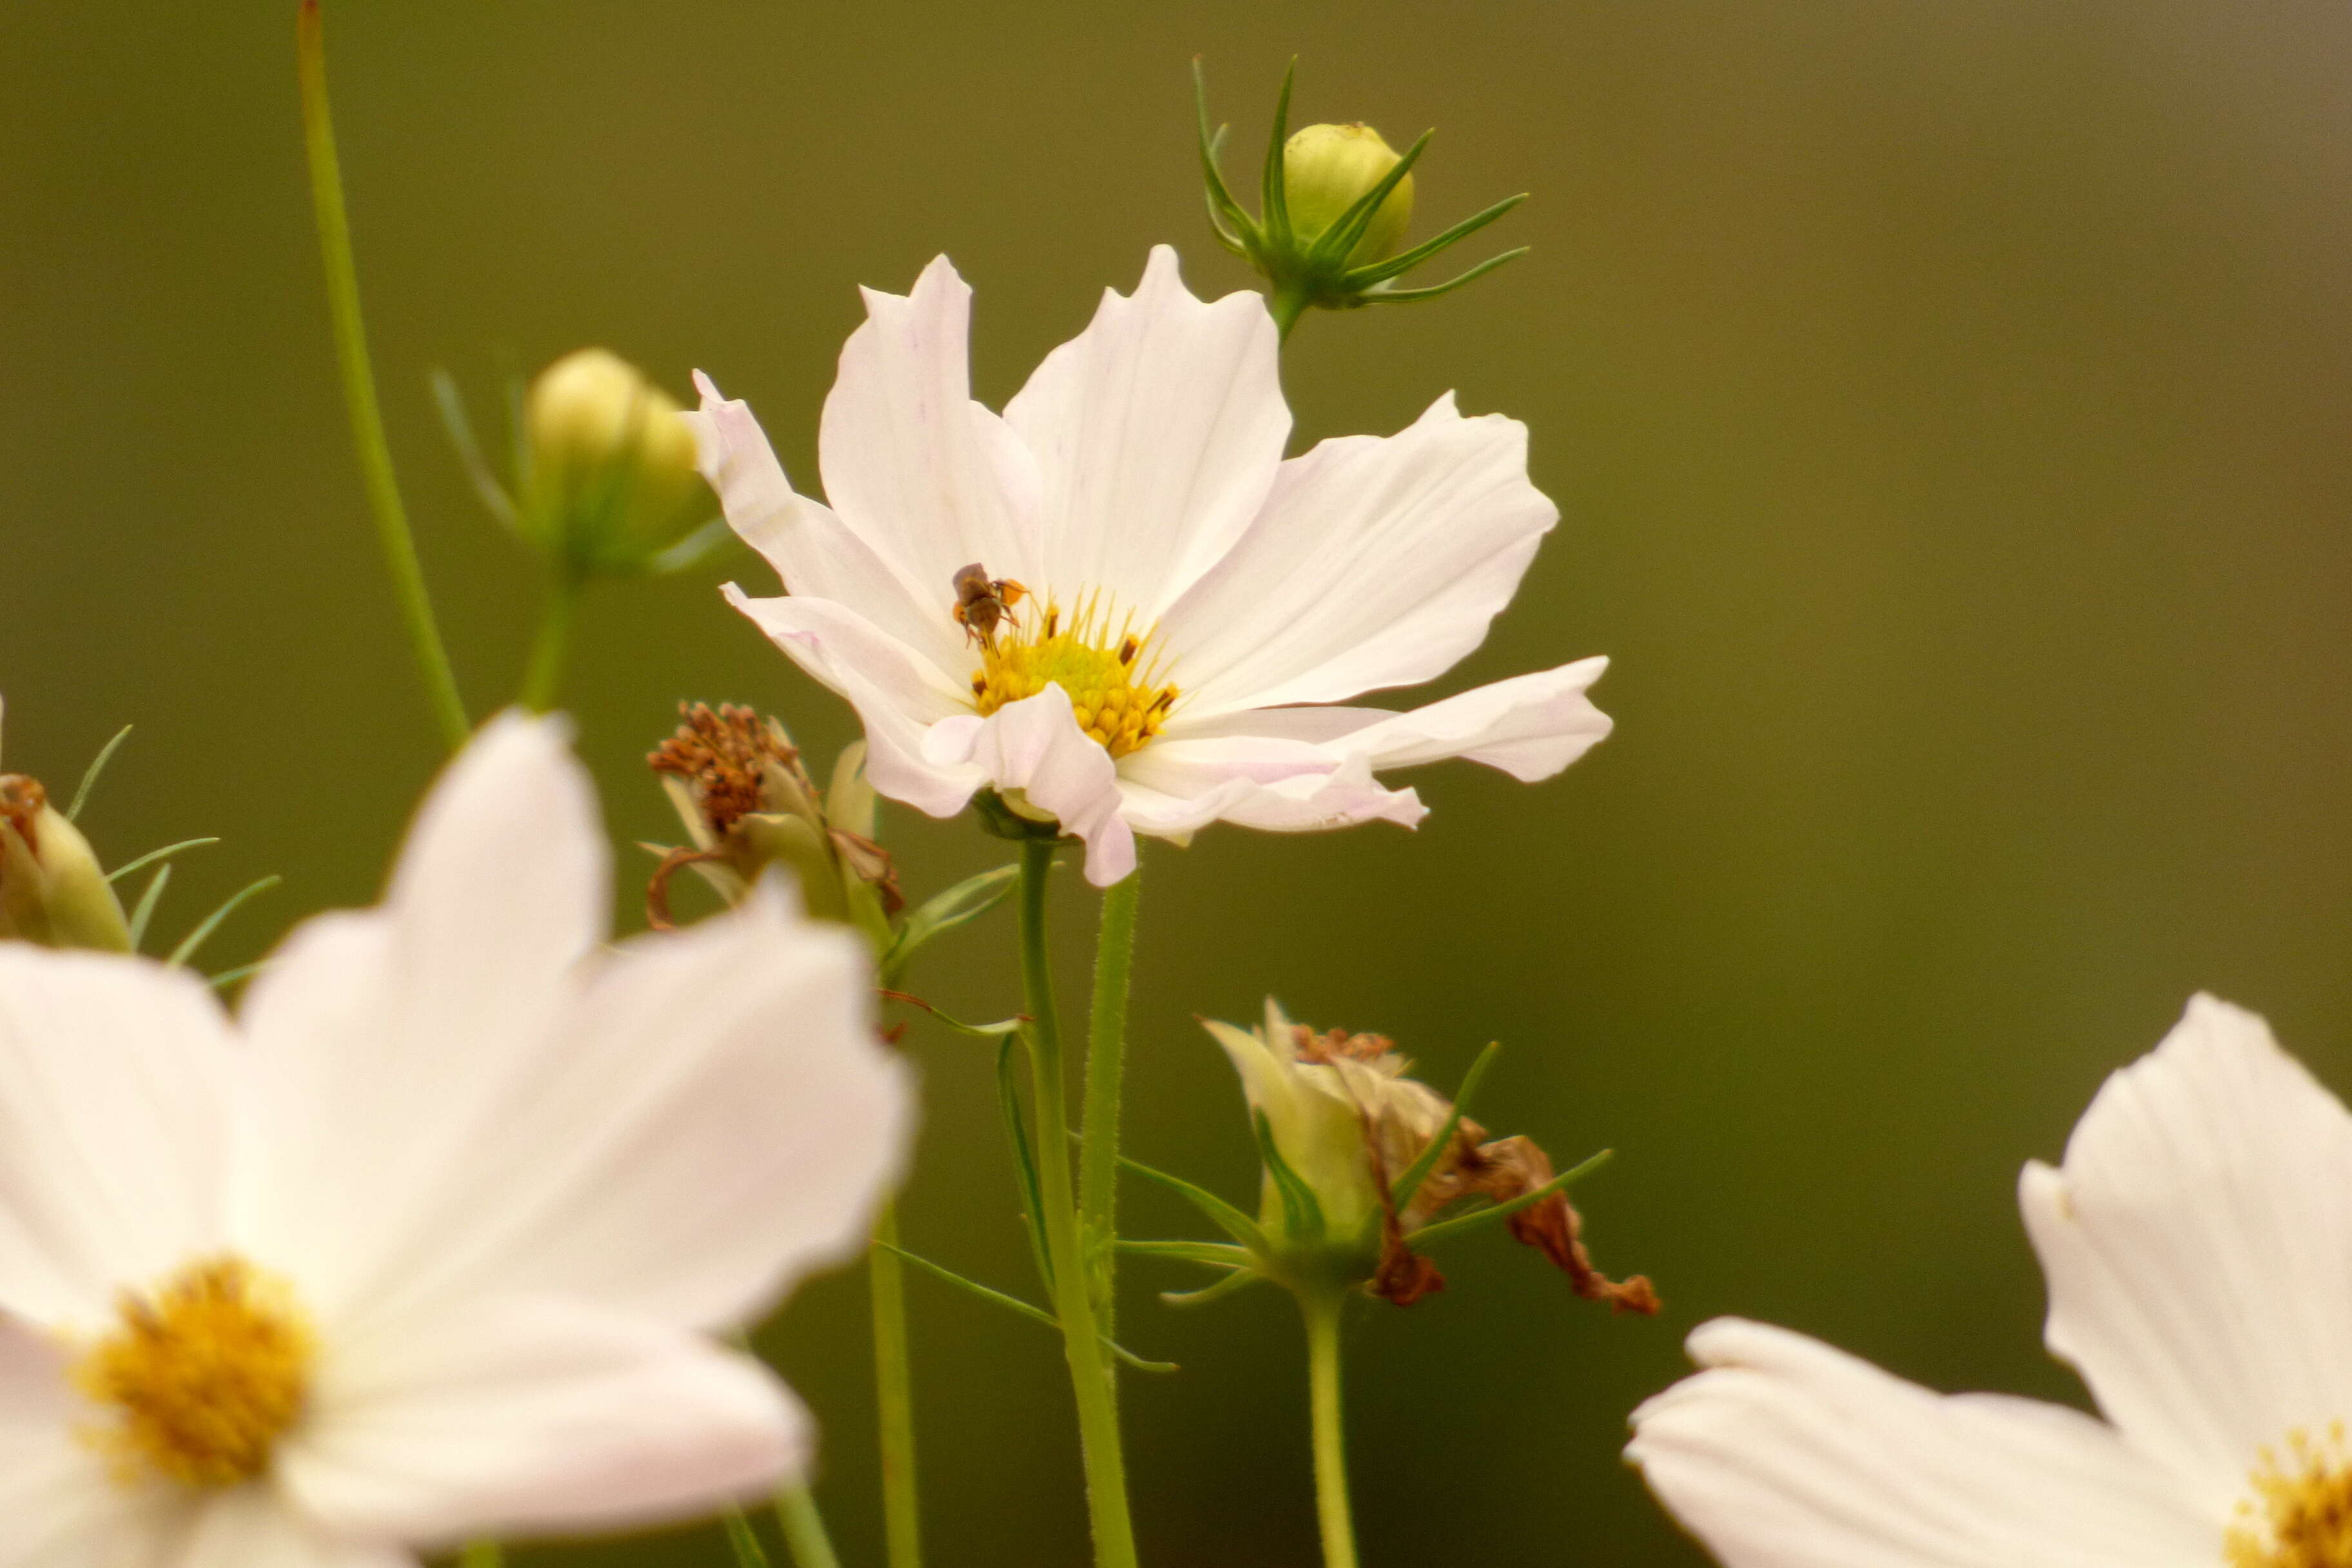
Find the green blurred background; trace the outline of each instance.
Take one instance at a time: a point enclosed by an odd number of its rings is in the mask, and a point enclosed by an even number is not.
[[[1930,1383],[2081,1398],[2037,1348],[2042,1291],[2011,1195],[2022,1160],[2053,1156],[2102,1075],[2151,1046],[2200,985],[2261,1008],[2331,1082],[2352,1081],[2350,705],[2352,13],[2336,3],[1234,5],[950,6],[330,0],[330,42],[362,273],[391,429],[468,700],[486,711],[515,687],[533,576],[473,505],[429,410],[425,374],[446,365],[490,409],[507,376],[592,341],[640,360],[679,393],[698,364],[758,408],[793,473],[813,482],[815,417],[863,282],[901,290],[942,249],[978,289],[974,386],[997,403],[1164,238],[1204,293],[1250,281],[1204,235],[1192,162],[1187,62],[1199,52],[1241,159],[1255,155],[1283,61],[1301,57],[1300,119],[1370,119],[1398,141],[1435,123],[1417,233],[1520,188],[1537,198],[1496,233],[1535,255],[1437,306],[1308,320],[1286,364],[1301,437],[1399,427],[1444,388],[1532,424],[1536,476],[1566,519],[1461,684],[1605,651],[1618,735],[1560,780],[1531,789],[1465,764],[1421,774],[1427,826],[1282,840],[1224,828],[1149,855],[1131,1100],[1134,1151],[1244,1196],[1254,1168],[1230,1071],[1190,1016],[1246,1015],[1272,989],[1307,1020],[1390,1032],[1446,1083],[1489,1037],[1507,1047],[1477,1113],[1570,1159],[1608,1144],[1620,1158],[1580,1194],[1601,1264],[1658,1279],[1664,1319],[1611,1321],[1500,1238],[1446,1257],[1452,1289],[1408,1311],[1363,1310],[1349,1393],[1366,1561],[1696,1562],[1615,1458],[1627,1409],[1679,1373],[1681,1331],[1725,1310],[1810,1329]],[[14,5],[0,25],[0,658],[10,763],[67,784],[115,727],[139,726],[86,822],[110,859],[200,832],[227,840],[184,863],[163,931],[263,870],[289,883],[231,922],[210,961],[242,963],[303,911],[368,900],[436,752],[374,556],[338,402],[299,144],[290,4]],[[1245,1568],[1313,1561],[1300,1347],[1272,1293],[1181,1316],[1150,1295],[1191,1276],[1134,1266],[1125,1335],[1183,1373],[1130,1384],[1129,1425],[1148,1561]],[[1052,1336],[915,1281],[927,1518],[935,1556],[980,1568],[1082,1561],[1076,1454]],[[717,580],[770,581],[748,555],[694,579],[598,596],[572,691],[619,842],[675,833],[638,760],[687,696],[771,705],[824,757],[854,732],[843,711],[717,602]],[[906,1222],[912,1245],[992,1282],[1028,1289],[982,1050],[918,1026],[928,1120]],[[803,1291],[772,1344],[825,1426],[822,1495],[851,1565],[879,1561],[862,1281],[850,1273]],[[919,969],[915,984],[958,1011],[1011,1010],[1003,921]],[[973,827],[894,815],[887,829],[919,891],[1003,858]],[[529,1561],[721,1563],[712,1536]],[[1089,910],[1073,881],[1058,915],[1075,985]],[[1132,1234],[1190,1234],[1188,1216],[1134,1194]]]

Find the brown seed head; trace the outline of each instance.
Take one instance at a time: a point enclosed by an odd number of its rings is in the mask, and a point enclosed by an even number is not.
[[[715,712],[707,704],[679,704],[683,721],[673,735],[647,756],[654,772],[679,776],[691,785],[713,836],[725,840],[744,816],[763,810],[763,773],[768,764],[779,765],[805,784],[796,752],[779,728],[747,706],[722,704]]]

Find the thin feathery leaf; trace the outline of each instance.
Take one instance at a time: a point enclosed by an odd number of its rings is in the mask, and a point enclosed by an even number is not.
[[[446,370],[436,368],[430,374],[431,390],[441,421],[470,483],[487,508],[499,521],[511,531],[520,528],[516,504],[489,467],[478,445],[459,387]]]
[[[66,815],[68,821],[78,821],[96,783],[118,750],[131,733],[133,726],[125,724],[101,749],[86,770]]]
[[[1207,1217],[1250,1252],[1263,1254],[1268,1250],[1267,1239],[1259,1226],[1244,1213],[1212,1193],[1190,1182],[1123,1155],[1118,1159],[1121,1167],[1180,1194],[1194,1205]]]
[[[1450,227],[1434,237],[1387,259],[1345,272],[1340,281],[1350,289],[1361,289],[1400,276],[1414,268],[1462,239],[1499,219],[1528,199],[1524,193],[1507,198]]]
[[[872,1246],[889,1252],[920,1270],[988,1301],[1059,1331],[1060,1321],[1047,1311],[1020,1299],[971,1279],[907,1249],[877,1240]],[[1178,1370],[1175,1363],[1149,1361],[1104,1336],[1097,1335],[1098,1342],[1118,1359],[1139,1371],[1171,1372]]]
[[[723,1516],[725,1529],[738,1568],[770,1568],[769,1559],[750,1521],[740,1507],[730,1506]]]
[[[1268,1118],[1260,1110],[1252,1118],[1263,1161],[1273,1178],[1283,1205],[1288,1231],[1293,1239],[1317,1240],[1326,1234],[1326,1220],[1319,1202],[1311,1186],[1290,1167],[1276,1142]]]
[[[1119,1238],[1115,1245],[1118,1251],[1130,1255],[1167,1258],[1228,1269],[1251,1266],[1252,1256],[1245,1247],[1232,1245],[1182,1240],[1144,1240]]]
[[[1411,1241],[1417,1250],[1432,1243],[1482,1229],[1569,1187],[1572,1184],[1603,1165],[1614,1155],[1612,1150],[1603,1150],[1544,1184],[1509,1201],[1423,1227],[1411,1233]]]
[[[167,961],[168,967],[178,967],[186,963],[233,912],[251,899],[280,884],[284,878],[274,874],[257,879],[229,897],[188,934],[173,951]]]
[[[1278,98],[1262,183],[1260,221],[1263,232],[1275,246],[1287,248],[1293,238],[1286,200],[1286,172],[1287,119],[1297,66],[1295,57],[1286,70]]]
[[[1452,1143],[1469,1102],[1491,1061],[1499,1051],[1499,1042],[1490,1042],[1474,1061],[1456,1092],[1452,1112],[1434,1139],[1392,1186],[1392,1205],[1400,1211],[1407,1207]]]
[[[1021,1103],[1013,1051],[1020,1040],[1018,1035],[1006,1037],[999,1047],[997,1071],[1000,1106],[1013,1149],[1024,1226],[1037,1270],[1050,1295],[1054,1287],[1055,1271],[1045,1238],[1041,1189]]]
[[[1204,1306],[1265,1280],[1268,1277],[1252,1268],[1238,1270],[1201,1289],[1188,1291],[1161,1292],[1160,1298],[1163,1303],[1171,1307],[1185,1308]]]
[[[212,845],[221,841],[217,837],[206,837],[178,842],[149,852],[108,873],[107,880],[111,883],[159,861],[168,858],[189,848]]]
[[[147,887],[133,912],[129,928],[129,936],[131,951],[137,952],[142,949],[146,930],[174,868],[168,863],[162,866]]]
[[[1356,296],[1360,302],[1378,304],[1401,304],[1433,299],[1455,290],[1528,252],[1533,247],[1523,246],[1492,258],[1438,285],[1405,289],[1377,288],[1366,290]]]

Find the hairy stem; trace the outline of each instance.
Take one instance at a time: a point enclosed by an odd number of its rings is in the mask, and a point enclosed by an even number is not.
[[[894,1249],[900,1244],[896,1203],[885,1207],[876,1223],[868,1259],[887,1559],[889,1568],[920,1568],[921,1546],[904,1265]]]
[[[1341,1394],[1341,1318],[1346,1298],[1340,1291],[1325,1291],[1301,1298],[1308,1344],[1312,1435],[1318,1509],[1326,1568],[1358,1568],[1346,1472],[1344,1428]]]
[[[1093,988],[1079,1166],[1079,1211],[1089,1258],[1099,1331],[1114,1333],[1116,1211],[1124,1049],[1140,875],[1140,867],[1103,894]]]
[[[1096,1317],[1069,1152],[1070,1134],[1066,1073],[1046,944],[1045,910],[1048,875],[1055,846],[1051,840],[1031,839],[1022,845],[1020,934],[1036,1121],[1034,1154],[1055,1306],[1075,1395],[1097,1568],[1137,1568],[1114,1386]]]
[[[298,65],[313,200],[342,387],[362,476],[393,588],[431,707],[452,751],[464,746],[471,729],[437,624],[397,483],[377,400],[361,307],[347,212],[334,137],[325,68],[322,22],[317,0],[302,0],[298,15]]]
[[[798,1568],[841,1568],[813,1494],[803,1483],[781,1487],[774,1496],[774,1510],[788,1549]]]

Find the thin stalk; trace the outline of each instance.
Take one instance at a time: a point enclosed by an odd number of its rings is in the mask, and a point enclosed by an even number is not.
[[[1295,326],[1308,307],[1308,300],[1304,291],[1295,287],[1286,286],[1275,289],[1268,300],[1268,309],[1278,328],[1278,342],[1286,342]]]
[[[1318,1508],[1325,1568],[1358,1568],[1345,1463],[1345,1440],[1341,1394],[1341,1318],[1346,1298],[1339,1291],[1326,1291],[1300,1298],[1308,1344],[1312,1434]]]
[[[559,697],[576,619],[582,584],[578,574],[559,566],[550,577],[520,700],[522,706],[536,713],[551,710]]]
[[[1036,1121],[1036,1160],[1048,1253],[1054,1269],[1053,1292],[1073,1384],[1097,1568],[1136,1568],[1137,1562],[1112,1376],[1096,1321],[1069,1150],[1071,1141],[1064,1058],[1046,945],[1045,904],[1054,845],[1049,839],[1023,842],[1019,924]]]
[[[433,711],[452,751],[464,746],[471,729],[437,624],[399,489],[376,396],[362,312],[348,216],[334,137],[325,68],[322,23],[318,0],[302,0],[298,14],[298,64],[314,207],[343,391],[359,465],[394,592]]]
[[[841,1568],[813,1494],[804,1484],[781,1487],[774,1495],[774,1509],[786,1545],[798,1568]]]
[[[1096,956],[1079,1163],[1079,1213],[1091,1260],[1099,1331],[1114,1334],[1116,1212],[1124,1050],[1140,874],[1140,867],[1103,894]]]
[[[895,1204],[885,1207],[876,1224],[868,1257],[887,1561],[890,1568],[919,1568],[921,1558],[919,1514],[904,1263],[895,1249],[900,1243]]]

